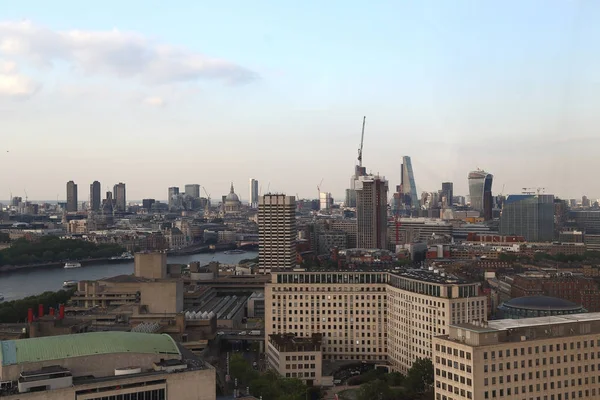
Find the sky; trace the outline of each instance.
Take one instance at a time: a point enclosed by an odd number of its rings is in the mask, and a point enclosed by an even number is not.
[[[126,182],[128,199],[167,198],[167,187],[198,183],[215,199],[228,192],[231,181],[243,201],[248,201],[248,178],[259,179],[261,190],[316,198],[318,184],[341,202],[356,162],[363,116],[367,117],[362,161],[368,171],[385,175],[392,191],[399,184],[401,156],[411,156],[418,191],[438,191],[445,180],[454,182],[454,193],[467,195],[467,172],[479,168],[494,174],[494,194],[519,193],[523,187],[540,187],[563,198],[600,197],[600,112],[600,53],[596,50],[600,39],[600,2],[592,0],[416,1],[203,1],[40,1],[19,0],[0,10],[0,199],[27,192],[29,199],[65,199],[67,180],[79,183],[79,200],[87,201],[91,181],[98,180],[106,190],[118,182]]]

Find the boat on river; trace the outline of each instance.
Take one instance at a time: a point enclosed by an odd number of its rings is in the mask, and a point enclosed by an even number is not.
[[[235,249],[234,250],[230,250],[224,251],[224,254],[230,255],[233,254],[243,254],[247,252],[245,250]]]
[[[78,282],[79,281],[71,280],[67,280],[63,282],[63,288],[67,288],[76,287]]]
[[[79,268],[83,266],[78,262],[69,262],[65,263],[64,269],[68,269]]]

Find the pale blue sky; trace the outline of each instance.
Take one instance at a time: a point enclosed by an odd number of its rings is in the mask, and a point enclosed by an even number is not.
[[[119,181],[127,182],[129,199],[165,198],[168,185],[203,184],[214,198],[226,193],[232,180],[243,200],[247,200],[248,178],[259,178],[264,189],[315,197],[317,183],[341,201],[356,159],[362,116],[367,115],[364,163],[369,169],[387,176],[392,190],[399,182],[401,155],[412,156],[418,190],[437,191],[444,180],[454,181],[456,194],[466,194],[467,171],[480,167],[495,175],[494,192],[517,192],[523,187],[540,186],[563,197],[599,197],[600,79],[600,3],[595,1],[274,1],[106,1],[95,3],[76,1],[18,1],[0,10],[0,144],[11,152],[0,152],[0,199],[27,189],[30,198],[64,198],[66,180],[74,179],[80,186],[80,199],[87,200],[89,183],[97,178],[106,188]]]

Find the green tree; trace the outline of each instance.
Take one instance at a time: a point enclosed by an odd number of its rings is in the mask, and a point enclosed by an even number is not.
[[[405,383],[406,388],[410,391],[418,393],[422,393],[434,383],[434,372],[433,365],[430,359],[424,358],[417,358],[408,372]]]
[[[392,391],[388,384],[382,380],[378,379],[361,385],[357,396],[357,400],[392,400],[397,398]]]

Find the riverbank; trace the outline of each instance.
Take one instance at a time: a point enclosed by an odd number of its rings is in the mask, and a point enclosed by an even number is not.
[[[39,269],[55,268],[60,267],[64,267],[65,262],[49,262],[45,263],[22,265],[6,265],[0,266],[0,274],[22,270]],[[83,267],[87,265],[106,264],[110,264],[127,263],[133,261],[130,259],[124,259],[102,258],[94,258],[96,259],[68,260],[74,262],[79,262]]]

